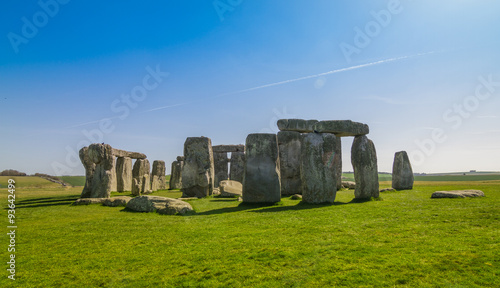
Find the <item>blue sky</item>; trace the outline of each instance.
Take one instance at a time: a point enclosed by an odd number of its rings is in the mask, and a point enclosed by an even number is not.
[[[2,39],[0,43],[0,131],[3,136],[0,142],[0,169],[15,169],[30,173],[82,175],[84,170],[76,156],[78,150],[93,140],[108,143],[117,148],[145,153],[152,160],[161,159],[170,164],[182,151],[186,137],[208,136],[214,144],[243,144],[248,133],[277,132],[276,121],[280,118],[331,120],[347,119],[367,123],[378,154],[379,170],[390,172],[395,151],[405,150],[410,154],[415,172],[443,172],[476,170],[499,171],[500,139],[500,38],[500,3],[496,1],[394,1],[270,1],[228,0],[212,1],[70,1],[43,0],[30,2],[6,1],[0,10]],[[350,157],[351,138],[343,138],[343,169],[351,172]]]

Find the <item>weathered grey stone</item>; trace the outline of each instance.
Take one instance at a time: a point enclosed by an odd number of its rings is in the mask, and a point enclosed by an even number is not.
[[[315,132],[324,133],[334,133],[337,137],[352,136],[360,136],[365,135],[369,133],[369,129],[368,125],[362,123],[356,122],[349,120],[330,120],[328,121],[321,121],[315,124],[313,128]]]
[[[301,200],[303,198],[302,195],[298,194],[295,194],[291,196],[290,199],[293,200]]]
[[[245,163],[242,196],[243,202],[250,203],[274,203],[279,202],[281,198],[280,187],[280,173],[277,137],[275,134],[263,134],[257,133],[255,134],[249,134],[246,139],[245,154],[246,159]]]
[[[333,162],[334,167],[335,165],[337,190],[340,190],[342,187],[342,150],[341,137],[336,137],[335,152]]]
[[[213,153],[222,153],[224,152],[229,153],[240,152],[244,152],[244,145],[217,145],[212,147]]]
[[[119,157],[116,161],[117,186],[117,191],[120,192],[131,191],[132,189],[132,159],[128,157]]]
[[[156,160],[153,162],[153,166],[151,174],[151,190],[154,191],[161,190],[165,190],[166,188],[166,182],[165,175],[166,171],[165,162],[161,160]]]
[[[386,189],[382,189],[378,192],[392,192],[397,191],[393,188],[384,188]]]
[[[219,186],[220,196],[223,197],[229,197],[242,196],[242,184],[239,182],[231,180],[224,180],[220,182]]]
[[[476,197],[485,197],[485,195],[483,191],[479,190],[453,190],[451,191],[438,191],[434,192],[431,196],[431,198],[457,198]]]
[[[230,172],[229,179],[232,180],[237,181],[241,183],[243,182],[244,169],[245,157],[245,153],[243,152],[233,152],[231,153],[230,168]]]
[[[81,199],[77,199],[72,205],[85,205],[96,204],[100,204],[104,203],[105,200],[109,198],[79,198]]]
[[[92,178],[92,182],[91,193],[90,198],[109,198],[113,187],[113,177],[114,161],[115,157],[112,153],[112,147],[107,144],[91,144],[88,148],[88,154],[89,158],[95,165],[95,170]]]
[[[131,152],[123,150],[112,148],[112,152],[115,157],[127,157],[133,159],[145,159],[147,158],[145,154],[137,152]]]
[[[178,160],[172,162],[171,167],[171,174],[169,184],[169,188],[170,190],[175,189],[181,189],[182,187],[182,174],[181,176],[182,167],[184,163],[184,157],[182,157],[182,160],[179,160],[180,157],[177,157]]]
[[[164,197],[156,196],[139,196],[132,199],[128,202],[126,207],[131,210],[138,212],[157,212],[160,214],[165,214],[169,215],[180,214],[182,215],[194,210],[192,208],[192,207],[189,203],[176,199]]]
[[[281,195],[285,196],[302,193],[301,170],[301,135],[299,132],[291,131],[279,131],[277,135],[279,151],[281,186]]]
[[[112,161],[113,165],[111,169],[111,192],[117,192],[117,181],[116,164],[116,157],[113,156],[113,160]]]
[[[373,142],[365,136],[356,136],[353,142],[351,150],[351,161],[354,171],[355,183],[356,181],[355,196],[356,199],[368,199],[372,197],[379,198],[379,191],[378,172],[376,151]]]
[[[137,196],[141,195],[141,194],[150,191],[150,164],[148,159],[137,159],[134,164],[132,173],[133,177],[132,188],[132,195]]]
[[[406,151],[395,152],[395,156],[393,164],[392,177],[392,188],[399,190],[408,190],[413,189],[414,177],[411,165]]]
[[[84,147],[80,149],[79,154],[80,159],[85,169],[85,173],[86,179],[85,184],[83,190],[81,194],[81,198],[89,198],[91,197],[92,185],[92,181],[95,170],[95,163],[91,161],[89,156],[88,153],[88,147]]]
[[[103,202],[103,204],[104,206],[115,207],[121,206],[126,207],[127,203],[134,198],[127,196],[116,196],[118,197],[106,198]]]
[[[183,156],[177,156],[176,160],[179,161],[184,161],[185,157]]]
[[[356,183],[351,181],[342,181],[341,184],[342,182],[342,186],[348,189],[355,189],[356,187]]]
[[[317,120],[313,120],[293,119],[279,119],[277,123],[278,129],[281,131],[293,131],[303,133],[310,133],[314,131],[313,126],[319,121]]]
[[[215,174],[214,183],[214,188],[218,187],[220,181],[227,180],[229,175],[228,169],[228,165],[229,161],[227,152],[215,152],[213,153]]]
[[[323,133],[310,133],[301,135],[301,151],[302,155],[301,160],[302,202],[315,204],[322,203],[333,203],[336,196],[337,187],[336,180],[337,180],[336,165],[334,165],[334,160],[337,140],[335,134]]]
[[[184,146],[184,154],[185,160],[182,169],[182,188],[181,190],[183,193],[182,197],[204,197],[212,195],[214,186],[214,162],[211,141],[208,137],[190,137],[186,139]]]

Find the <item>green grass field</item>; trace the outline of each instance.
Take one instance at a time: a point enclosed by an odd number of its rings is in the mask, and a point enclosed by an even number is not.
[[[244,205],[234,199],[210,198],[190,201],[197,213],[191,216],[167,216],[154,213],[139,213],[127,212],[121,207],[114,208],[97,205],[83,206],[69,206],[81,193],[81,187],[69,188],[46,186],[39,182],[22,183],[26,178],[17,179],[16,204],[17,229],[16,244],[16,282],[8,280],[4,263],[0,287],[500,287],[500,181],[454,182],[416,182],[414,190],[382,193],[382,201],[353,203],[353,190],[339,191],[334,205],[308,205],[286,198],[276,205],[268,206]],[[474,188],[483,190],[488,197],[469,199],[430,199],[431,193],[436,190],[458,189]],[[0,260],[5,263],[9,259],[7,234],[3,232],[0,237]],[[181,192],[175,191],[159,191],[153,195],[179,197]],[[0,190],[3,208],[7,207],[7,188]],[[2,209],[2,217],[7,227],[7,211]],[[389,187],[391,182],[381,182],[381,188]],[[2,186],[7,180],[0,178]]]

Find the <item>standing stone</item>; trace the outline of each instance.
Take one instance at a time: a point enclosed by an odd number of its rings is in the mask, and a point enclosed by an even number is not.
[[[153,162],[153,166],[151,176],[151,190],[154,191],[161,190],[165,190],[166,188],[165,172],[166,172],[165,162],[160,160],[156,160]]]
[[[245,157],[245,153],[243,152],[232,152],[231,154],[230,167],[230,175],[229,179],[235,181],[237,181],[241,183],[243,182],[244,169]]]
[[[392,179],[392,188],[399,190],[411,190],[413,187],[414,177],[411,165],[406,151],[395,152],[394,164],[393,162]]]
[[[171,167],[171,174],[169,184],[169,188],[170,190],[175,189],[181,189],[182,187],[182,177],[181,172],[184,161],[184,157],[179,156],[176,161],[173,161]]]
[[[336,137],[335,152],[334,159],[334,163],[336,171],[336,178],[337,190],[341,190],[342,188],[342,148],[341,137]]]
[[[95,170],[92,178],[92,182],[91,193],[90,198],[109,198],[112,189],[113,181],[113,176],[114,160],[115,158],[112,151],[112,147],[107,144],[91,144],[88,148],[88,154],[89,158],[95,165]]]
[[[242,196],[243,202],[250,203],[274,203],[279,202],[281,198],[280,187],[280,171],[277,138],[276,134],[265,134],[257,133],[255,134],[249,134],[246,139],[245,153],[246,161],[245,161]]]
[[[81,194],[81,198],[89,198],[91,197],[92,185],[92,181],[95,170],[95,165],[91,160],[88,154],[88,147],[84,147],[80,149],[79,154],[80,159],[85,169],[86,180],[85,183],[83,190]]]
[[[289,131],[280,131],[277,135],[279,151],[281,186],[281,195],[285,196],[297,194],[302,194],[302,186],[300,170],[301,164],[301,135],[299,132]]]
[[[322,134],[316,133],[302,134],[301,141],[301,169],[302,191],[302,200],[306,203],[333,203],[335,199],[337,190],[337,165],[335,165],[335,154],[337,142],[335,134],[324,133]]]
[[[228,163],[229,161],[227,152],[215,152],[213,153],[214,161],[215,176],[214,181],[214,187],[219,187],[219,182],[224,180],[228,180]]]
[[[132,159],[128,157],[118,157],[116,163],[117,185],[117,191],[120,192],[131,191],[132,189]]]
[[[185,159],[182,168],[182,197],[196,197],[200,198],[212,195],[214,186],[214,162],[211,141],[208,137],[190,137],[186,139],[184,146],[184,155]]]
[[[117,181],[116,164],[116,158],[117,157],[113,156],[113,160],[112,162],[113,166],[111,170],[112,174],[111,181],[111,192],[117,192]]]
[[[132,195],[137,196],[141,195],[143,193],[150,193],[150,162],[146,159],[137,159],[134,164],[132,173],[133,177],[132,188]]]
[[[355,196],[356,199],[369,199],[372,197],[379,198],[379,191],[378,172],[376,151],[373,142],[365,136],[356,136],[353,142],[351,150],[351,160],[354,171],[355,183],[356,181]]]

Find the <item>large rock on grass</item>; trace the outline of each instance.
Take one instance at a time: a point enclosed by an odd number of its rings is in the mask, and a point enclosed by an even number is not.
[[[107,144],[92,144],[88,147],[88,151],[87,151],[89,159],[95,164],[95,169],[92,178],[92,182],[91,193],[90,198],[109,198],[110,194],[114,187],[112,186],[116,183],[114,180],[115,173],[112,172],[115,168],[114,162],[115,158],[113,154],[113,150],[111,146]]]
[[[165,162],[161,160],[157,160],[153,161],[153,166],[151,174],[151,190],[154,191],[161,190],[165,190],[166,188],[166,181],[165,177],[166,169]]]
[[[479,190],[452,190],[450,191],[438,191],[434,192],[431,196],[431,198],[458,198],[477,197],[484,197],[485,195],[483,191]]]
[[[171,165],[171,175],[169,183],[169,188],[170,190],[175,189],[181,189],[182,187],[182,174],[181,176],[182,167],[184,163],[184,157],[179,156],[176,161],[173,161]]]
[[[212,195],[214,186],[214,180],[215,176],[214,171],[214,162],[211,141],[208,137],[188,137],[185,142],[184,147],[184,163],[182,167],[182,197],[196,197],[200,198]]]
[[[393,164],[392,177],[392,188],[399,190],[409,190],[413,189],[414,177],[412,169],[409,158],[406,151],[395,152],[395,156]]]
[[[365,136],[356,136],[353,142],[351,150],[351,162],[353,167],[356,186],[355,191],[355,199],[369,199],[372,197],[379,198],[379,191],[378,172],[376,151],[373,142]]]
[[[173,215],[178,214],[183,215],[194,210],[189,203],[176,199],[164,197],[156,196],[152,196],[146,195],[144,196],[139,196],[132,199],[128,202],[126,207],[132,211],[141,212],[157,212],[160,214]]]
[[[246,139],[245,154],[246,159],[245,164],[242,194],[243,202],[248,203],[275,203],[281,201],[280,184],[280,171],[277,138],[276,134],[256,133],[254,134],[249,134]]]
[[[106,198],[103,202],[103,204],[104,206],[115,207],[121,206],[126,207],[127,203],[134,198],[127,196],[118,196],[116,197]]]
[[[231,180],[224,180],[220,182],[219,186],[220,196],[223,197],[229,197],[242,196],[242,185],[240,182]]]
[[[120,192],[131,191],[132,189],[132,159],[128,157],[118,157],[116,161],[117,186],[117,191]]]
[[[137,159],[134,164],[132,173],[133,177],[132,188],[132,195],[137,196],[141,195],[144,193],[151,193],[150,184],[150,164],[148,159]]]
[[[291,131],[280,131],[277,135],[279,150],[280,167],[281,187],[281,195],[285,196],[297,194],[302,194],[301,169],[301,135],[299,132]]]

